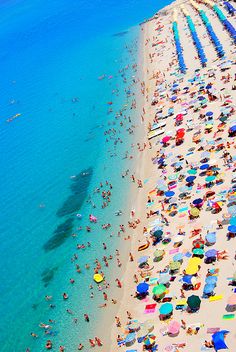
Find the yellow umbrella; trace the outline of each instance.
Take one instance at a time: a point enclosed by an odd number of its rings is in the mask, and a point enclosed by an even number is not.
[[[190,214],[194,217],[200,216],[199,215],[200,212],[198,208],[194,207],[192,209],[191,207]]]
[[[190,258],[188,262],[188,266],[193,266],[191,265],[195,266],[200,265],[202,261],[201,258],[195,257],[191,258]]]
[[[198,269],[199,271],[198,266],[188,266],[186,269],[186,274],[189,275],[195,275],[198,271]]]

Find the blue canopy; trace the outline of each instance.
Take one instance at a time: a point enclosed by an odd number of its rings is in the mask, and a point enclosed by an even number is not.
[[[176,194],[174,193],[176,192],[171,191],[167,191],[166,193],[165,191],[165,196],[167,197],[171,197]]]
[[[213,233],[208,233],[206,236],[206,240],[210,243],[215,243],[216,241],[216,233],[212,232]]]
[[[196,198],[193,202],[194,205],[198,205],[202,203],[203,201],[203,199],[199,198],[197,200]]]
[[[192,282],[193,275],[187,275],[183,276],[183,277],[182,279],[184,283],[191,284]]]

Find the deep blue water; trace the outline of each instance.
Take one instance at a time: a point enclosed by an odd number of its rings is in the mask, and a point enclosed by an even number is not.
[[[119,175],[126,166],[126,162],[117,157],[110,157],[109,147],[114,153],[114,148],[105,142],[103,133],[110,121],[114,121],[115,112],[121,109],[127,100],[124,89],[128,87],[133,74],[130,68],[124,71],[129,83],[124,83],[119,70],[137,61],[137,43],[139,36],[138,23],[149,17],[169,2],[146,0],[94,1],[70,0],[48,1],[11,0],[0,2],[0,68],[1,72],[0,87],[0,145],[1,149],[0,168],[1,189],[0,206],[0,228],[1,292],[0,313],[1,317],[0,344],[2,352],[24,351],[28,346],[33,351],[41,351],[47,338],[38,327],[39,322],[55,319],[54,330],[57,334],[53,338],[56,351],[60,344],[65,344],[68,351],[75,351],[78,343],[87,337],[83,320],[84,307],[90,306],[87,310],[93,319],[91,330],[95,325],[98,315],[88,296],[92,273],[82,272],[74,285],[69,284],[69,278],[75,276],[75,266],[70,261],[77,243],[89,240],[92,244],[91,248],[78,253],[81,267],[88,262],[92,265],[95,258],[100,255],[104,236],[110,248],[116,248],[117,242],[101,229],[101,224],[109,221],[115,210],[125,206],[125,193],[129,190]],[[106,180],[112,181],[113,187],[112,205],[103,210],[99,207],[93,211],[86,200],[93,189]],[[98,216],[100,223],[94,226],[91,235],[82,230],[75,240],[71,236],[78,226],[87,224],[88,214],[92,211]],[[124,143],[117,148],[117,154],[123,155],[130,140],[128,136],[124,136]],[[71,316],[66,313],[66,308],[73,309],[80,322],[74,327]],[[48,294],[53,296],[54,309],[49,308],[43,297]],[[62,302],[61,295],[65,290],[72,297],[66,304]],[[113,113],[108,114],[108,101],[113,101]],[[34,341],[30,334],[31,330],[41,336]],[[83,215],[82,222],[74,215],[77,211]],[[100,196],[94,195],[94,202],[100,205]],[[117,219],[112,219],[114,226],[111,231],[116,232]],[[89,170],[89,175],[81,177],[83,170]],[[119,95],[111,94],[113,89],[119,89]],[[97,80],[103,74],[107,75],[104,80]],[[126,46],[132,49],[132,55],[127,51]],[[96,307],[100,297],[95,297]]]

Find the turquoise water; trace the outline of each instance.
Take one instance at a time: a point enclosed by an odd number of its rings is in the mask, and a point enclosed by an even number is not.
[[[94,329],[98,320],[97,305],[102,299],[102,294],[94,290],[95,299],[91,303],[89,286],[93,273],[93,260],[103,256],[102,242],[106,242],[111,253],[119,245],[117,237],[110,237],[111,233],[117,234],[119,222],[125,222],[125,217],[114,217],[115,210],[125,207],[128,184],[120,175],[127,166],[122,157],[133,139],[122,132],[131,125],[126,121],[121,133],[123,143],[114,147],[113,141],[105,142],[104,130],[113,127],[119,130],[119,123],[114,116],[127,102],[129,107],[132,98],[127,98],[125,90],[134,90],[131,81],[134,74],[131,65],[137,61],[137,44],[139,33],[138,23],[165,5],[166,1],[112,1],[49,1],[10,0],[1,2],[0,37],[1,44],[0,61],[1,66],[0,95],[1,114],[0,119],[0,138],[1,148],[0,175],[1,179],[0,218],[1,297],[0,310],[1,318],[0,343],[2,352],[25,351],[28,346],[33,351],[42,351],[47,338],[37,324],[47,322],[49,318],[55,320],[53,341],[55,350],[63,343],[69,351],[75,351],[79,342],[84,342],[89,335],[83,317],[84,309],[91,317],[90,329]],[[92,191],[106,180],[112,183],[112,203],[105,209],[101,209],[101,196]],[[91,212],[98,217],[98,224],[92,226],[92,232],[78,231],[77,227],[89,225],[88,216]],[[82,273],[78,275],[71,260],[74,253],[78,253]],[[76,250],[76,244],[91,241],[91,248]],[[101,224],[112,221],[112,228],[108,231],[101,230]],[[55,308],[51,309],[44,295],[52,295]],[[90,194],[98,208],[94,209],[86,201]],[[69,300],[63,303],[62,292],[69,293]],[[90,263],[91,269],[85,273],[84,263]],[[34,340],[30,335],[33,330],[40,337]],[[136,114],[125,111],[134,121]],[[74,286],[69,283],[71,276],[76,280]],[[71,309],[75,315],[67,314],[66,309]],[[83,217],[80,221],[75,213],[81,213]],[[89,175],[80,176],[86,169]],[[105,78],[101,80],[97,78],[105,74]],[[79,234],[73,239],[71,233]],[[107,113],[111,105],[113,112]],[[72,323],[76,316],[78,323]],[[124,75],[128,83],[123,82]]]

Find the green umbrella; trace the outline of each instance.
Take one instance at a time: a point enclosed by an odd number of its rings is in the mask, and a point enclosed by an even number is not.
[[[180,268],[181,264],[180,262],[176,261],[172,261],[172,263],[171,261],[169,265],[170,269],[171,270],[178,270]]]
[[[155,286],[152,291],[153,294],[155,295],[159,295],[163,294],[166,290],[166,286],[162,284],[158,284],[160,285]]]
[[[158,258],[163,256],[165,252],[166,251],[162,250],[157,249],[156,251],[155,249],[154,256],[155,257],[157,257]]]
[[[200,248],[196,248],[193,250],[193,254],[198,255],[204,255],[204,250]]]
[[[188,305],[191,309],[198,308],[199,308],[201,303],[201,298],[200,300],[199,296],[193,295],[191,296],[187,299],[187,303]]]

